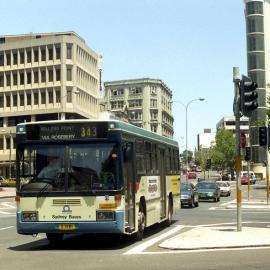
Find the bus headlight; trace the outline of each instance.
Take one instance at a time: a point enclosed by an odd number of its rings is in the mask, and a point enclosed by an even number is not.
[[[97,211],[96,214],[96,220],[99,221],[114,221],[115,219],[115,212],[113,211]]]
[[[38,221],[38,212],[34,211],[32,212],[22,212],[22,221],[26,222],[37,221]]]

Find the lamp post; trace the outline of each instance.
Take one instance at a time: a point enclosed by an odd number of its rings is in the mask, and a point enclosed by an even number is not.
[[[60,118],[61,110],[61,103],[64,98],[68,96],[68,94],[67,94],[63,96],[61,96],[58,100],[59,104],[58,119],[59,121],[61,117]],[[72,91],[71,94],[72,96],[72,92],[73,93],[77,95],[81,92],[78,90],[74,90],[76,91]]]
[[[185,107],[185,115],[186,131],[185,129],[186,137],[186,166],[188,170],[188,108],[191,103],[195,101],[203,101],[206,99],[202,98],[196,98],[198,99],[194,99],[190,100],[187,104],[184,104],[183,102],[176,100],[177,101],[172,101],[172,103],[175,102],[175,103],[179,103]]]

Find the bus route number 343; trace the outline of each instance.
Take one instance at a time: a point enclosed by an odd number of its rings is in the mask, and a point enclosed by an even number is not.
[[[96,137],[97,133],[96,135],[96,127],[81,127],[80,134],[80,135],[82,138],[91,137]]]

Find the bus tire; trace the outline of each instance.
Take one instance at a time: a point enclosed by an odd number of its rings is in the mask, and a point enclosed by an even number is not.
[[[165,225],[169,227],[172,223],[173,208],[173,204],[171,196],[170,195],[168,202],[168,217],[166,221],[165,220]]]
[[[47,239],[49,241],[50,245],[55,246],[59,245],[62,242],[64,234],[62,233],[46,233]]]
[[[146,224],[146,219],[145,214],[142,207],[141,206],[139,211],[138,218],[138,231],[136,233],[136,239],[137,241],[141,241],[143,238],[144,231]]]

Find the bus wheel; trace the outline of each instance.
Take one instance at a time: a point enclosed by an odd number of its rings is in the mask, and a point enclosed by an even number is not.
[[[59,245],[62,242],[64,234],[62,233],[46,233],[47,238],[50,244],[50,245],[55,246]]]
[[[138,231],[136,233],[136,239],[137,241],[141,241],[143,238],[144,231],[146,224],[145,214],[144,213],[142,209],[140,208],[138,216]]]
[[[166,221],[165,220],[165,225],[168,226],[170,226],[172,223],[173,207],[172,199],[170,198],[169,197],[168,210],[168,217]]]

